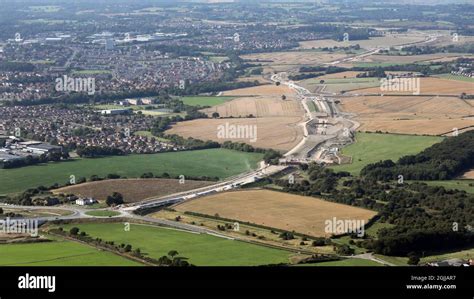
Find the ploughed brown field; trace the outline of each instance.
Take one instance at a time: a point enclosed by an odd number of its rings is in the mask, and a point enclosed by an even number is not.
[[[67,194],[74,194],[80,196],[92,197],[100,201],[104,201],[110,195],[114,192],[118,192],[122,194],[126,203],[138,202],[151,197],[159,197],[207,186],[214,184],[214,182],[185,180],[185,184],[180,184],[179,180],[171,179],[116,179],[114,180],[108,180],[92,182],[60,188],[53,191],[56,194],[62,193]]]
[[[175,206],[175,209],[182,212],[190,211],[213,216],[217,214],[221,217],[239,221],[252,223],[289,231],[293,231],[313,236],[330,236],[325,231],[325,220],[332,220],[334,216],[338,220],[362,220],[367,221],[377,214],[375,211],[368,210],[351,206],[326,201],[312,197],[308,197],[273,191],[265,190],[248,190],[242,191],[228,192],[201,198],[186,202]]]
[[[359,131],[378,131],[396,133],[437,135],[449,132],[456,128],[461,132],[466,128],[474,126],[474,101],[466,100],[462,100],[456,97],[416,96],[358,96],[360,97],[341,98],[341,107],[344,111],[356,114],[356,120],[361,123]]]

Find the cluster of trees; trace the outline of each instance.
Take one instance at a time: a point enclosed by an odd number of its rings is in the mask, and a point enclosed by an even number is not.
[[[346,68],[334,66],[324,67],[326,66],[304,66],[299,69],[300,74],[301,73],[316,72],[324,72],[324,74],[330,74],[342,72],[350,70]]]
[[[40,155],[29,155],[21,159],[10,160],[0,163],[0,168],[10,169],[43,163],[46,163],[50,161],[59,161],[62,159],[68,159],[70,155],[66,152],[50,152],[52,153],[47,153]]]
[[[191,138],[193,137],[185,138],[184,137],[177,135],[174,134],[170,135],[162,135],[164,138],[169,140],[173,143],[179,146],[183,147],[188,150],[197,150],[204,149],[219,148],[220,144],[216,142],[208,140],[209,141],[204,141],[199,139]]]
[[[401,157],[396,163],[390,160],[382,161],[368,165],[362,169],[361,175],[374,179],[387,181],[396,179],[401,175],[408,180],[445,180],[454,178],[468,170],[474,168],[474,131],[467,131],[456,137],[448,138],[439,143],[434,145],[415,155],[409,155]]]
[[[326,73],[319,72],[321,73],[306,73],[294,75],[287,76],[291,80],[298,81],[313,78],[319,77],[324,75]]]
[[[105,156],[122,155],[124,154],[122,150],[117,148],[109,147],[89,146],[85,146],[87,147],[78,147],[77,150],[77,154],[81,157],[89,158]]]
[[[23,215],[18,213],[10,212],[5,213],[3,209],[4,208],[0,208],[0,218],[6,218],[10,217],[11,218],[18,218],[23,217]]]
[[[115,206],[120,205],[124,203],[123,196],[122,194],[117,192],[113,192],[113,194],[108,196],[107,195],[106,203],[109,207],[111,206]]]
[[[183,177],[179,176],[171,176],[169,173],[165,172],[163,174],[159,175],[155,175],[151,172],[147,172],[147,173],[142,174],[140,178],[147,179],[153,178],[176,179],[180,179]],[[184,178],[188,180],[207,181],[218,181],[219,179],[218,177],[198,176],[187,176]]]
[[[383,68],[379,67],[374,70],[369,71],[361,73],[356,75],[357,78],[365,78],[369,77],[384,78],[387,76]]]
[[[474,45],[468,43],[463,44],[453,45],[455,44],[442,47],[428,46],[409,46],[403,48],[404,55],[423,55],[427,54],[446,53],[474,53]]]

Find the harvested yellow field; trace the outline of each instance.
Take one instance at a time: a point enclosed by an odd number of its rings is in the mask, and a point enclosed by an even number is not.
[[[280,52],[264,53],[244,55],[241,57],[244,59],[253,61],[257,61],[263,65],[306,65],[310,65],[319,64],[325,62],[329,62],[343,58],[348,55],[341,53],[329,53],[306,51],[287,51],[285,52]]]
[[[217,214],[221,217],[244,222],[248,222],[288,231],[292,231],[313,236],[330,236],[325,231],[325,220],[332,220],[334,216],[338,220],[362,220],[366,222],[377,214],[376,212],[351,206],[325,201],[320,199],[267,190],[249,190],[247,191],[240,191],[223,193],[193,200],[176,206],[175,209],[182,212],[190,211],[208,215],[213,215]]]
[[[455,97],[434,97],[380,96],[367,96],[363,97],[354,97],[341,99],[341,108],[346,112],[354,113],[357,119],[361,124],[360,131],[377,131],[397,133],[438,135],[451,131],[455,128],[461,129],[467,127],[474,126],[474,107],[468,102]]]
[[[419,79],[419,90],[421,95],[425,94],[430,95],[459,95],[464,92],[470,94],[474,94],[474,83],[470,82],[454,80],[445,79],[439,78],[429,77],[427,78],[411,78],[414,79]],[[380,85],[379,87],[375,87],[363,89],[360,89],[356,91],[352,91],[351,93],[362,94],[371,94],[375,93],[378,94],[413,94],[414,90],[404,91],[382,91]]]
[[[345,111],[357,113],[358,117],[376,117],[381,114],[387,114],[391,117],[415,119],[418,118],[453,118],[457,117],[459,118],[468,116],[474,114],[474,107],[467,102],[456,97],[419,96],[360,96],[356,97],[343,98],[341,104]]]
[[[266,85],[262,85],[253,87],[237,89],[226,91],[221,94],[224,96],[276,96],[280,97],[283,95],[289,96],[295,94],[290,88],[285,85],[281,85],[277,86],[274,84],[268,84]]]
[[[474,129],[474,118],[468,119],[453,119],[431,120],[424,119],[410,120],[395,120],[373,119],[361,118],[357,120],[362,124],[359,130],[362,131],[368,131],[372,132],[379,131],[392,133],[425,135],[441,135],[443,134],[450,135],[449,133],[453,131],[453,128],[469,128]],[[464,130],[459,130],[460,134]]]
[[[364,59],[356,62],[369,62],[390,63],[397,64],[395,63],[403,64],[419,62],[434,62],[438,61],[440,62],[447,61],[451,61],[461,57],[472,57],[472,55],[466,55],[454,53],[440,53],[438,54],[411,55],[403,56],[402,54],[401,56],[391,55],[371,55]]]
[[[284,117],[242,118],[216,119],[200,119],[178,123],[165,132],[168,134],[176,134],[186,138],[191,137],[203,140],[212,140],[221,143],[227,141],[240,142],[244,142],[255,147],[264,148],[269,148],[282,151],[287,151],[296,146],[303,139],[303,130],[299,123],[303,121],[303,116],[297,117],[298,116]],[[254,126],[258,129],[256,138],[219,138],[218,134],[219,130],[219,126],[224,126],[227,124],[231,126]]]
[[[465,173],[462,177],[464,179],[474,179],[474,169],[472,170],[471,170]]]
[[[459,34],[458,39],[455,43],[453,40],[452,32],[448,31],[436,31],[435,34],[442,34],[442,36],[438,37],[435,41],[428,43],[425,44],[425,45],[441,47],[456,44],[474,43],[474,37],[472,36],[468,36],[460,35]]]
[[[255,117],[282,116],[300,116],[304,115],[304,111],[300,103],[295,100],[283,100],[277,97],[250,97],[246,98],[238,98],[227,102],[201,111],[208,114],[210,116],[215,112],[219,113],[220,117],[247,117],[251,115]]]
[[[300,49],[308,49],[330,47],[345,47],[358,44],[363,48],[368,49],[378,47],[388,47],[423,41],[424,37],[411,34],[400,34],[398,35],[391,35],[383,37],[374,37],[368,40],[350,40],[346,42],[341,41],[337,41],[330,39],[318,40],[306,41],[300,42]]]

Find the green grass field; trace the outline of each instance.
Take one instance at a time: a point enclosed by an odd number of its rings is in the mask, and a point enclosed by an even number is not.
[[[333,167],[334,170],[341,171],[347,171],[354,175],[358,175],[361,169],[368,164],[384,160],[390,159],[396,162],[401,156],[418,153],[424,149],[438,142],[442,141],[442,137],[404,135],[388,134],[362,133],[356,133],[356,142],[343,149],[342,152],[344,155],[352,157],[352,163]]]
[[[181,100],[182,100],[184,104],[192,106],[215,106],[226,102],[231,100],[235,98],[235,97],[224,96],[220,97],[214,96],[192,96],[188,97],[182,97]]]
[[[120,213],[119,212],[103,210],[98,210],[100,211],[90,211],[86,212],[86,215],[98,217],[111,217],[120,215]]]
[[[0,245],[0,266],[139,266],[143,264],[132,261],[109,252],[100,251],[92,247],[74,242],[63,240],[51,242],[20,244],[8,244]]]
[[[313,101],[307,101],[307,105],[309,110],[311,111],[309,112],[319,112],[319,110],[316,105]]]
[[[189,258],[189,262],[198,266],[252,266],[268,264],[283,263],[287,262],[291,253],[286,251],[260,246],[238,241],[226,239],[204,234],[196,234],[188,232],[151,226],[132,224],[129,231],[125,231],[123,223],[108,223],[106,224],[79,224],[64,226],[66,230],[74,226],[78,227],[82,231],[95,238],[98,237],[108,241],[114,241],[117,245],[122,243],[132,245],[132,248],[140,248],[141,251],[153,258],[158,258],[166,254],[172,250],[177,250],[181,256]]]
[[[216,63],[221,63],[229,59],[227,56],[211,56],[210,55],[209,60]]]
[[[431,186],[441,186],[446,188],[447,189],[456,189],[466,191],[466,192],[474,194],[474,180],[470,180],[467,179],[463,180],[456,180],[436,181],[420,181],[427,184]],[[472,186],[469,185],[471,184]]]
[[[406,257],[388,256],[386,256],[382,255],[376,254],[374,256],[380,259],[397,266],[407,266],[408,264],[408,258]]]
[[[148,155],[135,155],[108,157],[93,159],[76,159],[69,161],[57,162],[12,169],[0,169],[0,194],[20,192],[26,189],[42,185],[49,186],[55,183],[64,184],[70,180],[71,174],[77,178],[84,177],[88,178],[92,175],[106,176],[108,174],[113,173],[130,178],[141,176],[144,172],[151,172],[158,175],[166,172],[173,176],[183,175],[188,176],[206,176],[224,178],[235,175],[256,168],[259,161],[263,158],[263,154],[247,153],[223,149],[204,150],[154,154]]]
[[[474,248],[470,248],[472,249],[467,249],[454,252],[440,254],[436,255],[432,255],[422,258],[421,259],[421,263],[426,263],[445,260],[449,259],[458,258],[465,259],[467,260],[471,258],[474,258]]]

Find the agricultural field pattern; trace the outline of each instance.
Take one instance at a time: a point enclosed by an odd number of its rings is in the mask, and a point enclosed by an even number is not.
[[[395,1],[126,1],[6,0],[0,12],[0,228],[0,267],[84,266],[113,267],[246,267],[269,266],[305,270],[310,267],[474,266],[474,4],[461,1],[419,1],[399,3]],[[37,231],[23,230],[31,223]],[[14,231],[11,219],[21,224]]]

